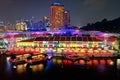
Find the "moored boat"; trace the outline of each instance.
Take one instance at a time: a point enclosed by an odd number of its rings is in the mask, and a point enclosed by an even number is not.
[[[25,61],[29,64],[34,64],[38,63],[43,62],[45,61],[47,57],[43,54],[32,54],[32,55],[28,57]]]
[[[64,58],[67,59],[74,61],[81,59],[85,60],[86,61],[90,60],[88,59],[90,58],[86,55],[81,53],[82,54],[77,54],[65,55]]]
[[[27,58],[30,54],[11,54],[10,58],[10,62],[15,65],[20,64],[22,64],[27,63],[25,62]]]

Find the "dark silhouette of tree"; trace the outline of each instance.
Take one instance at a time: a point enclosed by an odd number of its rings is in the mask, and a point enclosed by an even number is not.
[[[99,31],[106,32],[119,33],[120,31],[120,18],[116,18],[118,19],[110,20],[104,19],[101,21],[100,22],[98,21],[94,23],[89,23],[85,26],[84,26],[79,29],[88,30],[95,30]]]

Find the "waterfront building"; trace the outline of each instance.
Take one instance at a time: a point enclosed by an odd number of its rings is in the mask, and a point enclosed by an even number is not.
[[[46,48],[53,47],[51,48],[56,47],[61,47],[65,48],[63,47],[68,47],[69,44],[69,47],[97,47],[97,48],[99,47],[104,48],[104,47],[109,45],[110,46],[115,46],[113,45],[116,41],[116,38],[114,37],[109,37],[106,44],[104,41],[104,37],[97,37],[83,36],[44,36],[44,37],[42,36],[40,37],[34,38],[26,40],[25,40],[18,42],[17,41],[17,46],[20,47],[28,46],[35,47],[48,47]]]
[[[64,25],[64,5],[62,5],[59,3],[53,3],[50,8],[50,29],[51,31],[61,27]]]
[[[39,47],[39,53],[47,53],[45,52],[60,53],[68,54],[71,53],[83,53],[88,55],[91,56],[93,55],[96,56],[104,55],[105,53],[105,56],[109,56],[113,55],[114,51],[113,48],[115,41],[116,43],[116,38],[114,37],[109,37],[107,40],[107,45],[104,41],[104,37],[98,37],[82,36],[53,36],[55,37],[51,36],[52,37],[48,36],[50,37],[39,37],[27,40],[22,40],[24,41],[17,42],[17,47],[33,47],[33,49],[37,47],[38,49]]]

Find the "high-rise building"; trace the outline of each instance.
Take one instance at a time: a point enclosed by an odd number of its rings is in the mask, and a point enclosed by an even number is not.
[[[64,20],[63,22],[64,16],[64,5],[62,5],[59,3],[53,3],[50,8],[50,30],[56,30],[54,29],[59,28],[63,26],[64,26]]]
[[[32,25],[30,20],[26,20],[24,21],[26,24],[28,32],[29,31],[32,29]]]
[[[69,26],[70,24],[70,12],[69,11],[65,11],[64,14],[64,24],[65,26]]]
[[[4,32],[5,30],[5,25],[3,21],[0,21],[0,32]]]
[[[8,32],[12,32],[16,30],[15,24],[13,24],[9,22],[7,22],[6,25],[5,30]]]
[[[44,25],[45,27],[50,26],[50,18],[46,16],[44,16],[43,19]]]
[[[22,31],[27,30],[27,24],[23,21],[19,21],[21,22],[16,22],[16,27],[17,31]]]
[[[47,30],[48,32],[50,29],[50,18],[46,16],[44,16],[43,19],[44,26]]]
[[[33,29],[31,30],[40,30],[44,29],[44,25],[43,21],[38,21],[34,23],[33,24]]]

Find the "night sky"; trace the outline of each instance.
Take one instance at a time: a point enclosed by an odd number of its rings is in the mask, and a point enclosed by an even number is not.
[[[0,0],[0,20],[4,21],[15,22],[15,20],[24,18],[25,19],[30,19],[33,15],[36,18],[40,18],[42,21],[43,16],[49,16],[50,9],[50,5],[55,2],[59,2],[65,6],[65,9],[70,11],[71,15],[71,24],[75,26],[82,26],[87,24],[88,23],[97,22],[95,21],[100,21],[105,18],[107,18],[109,20],[114,19],[120,17],[120,0]]]

